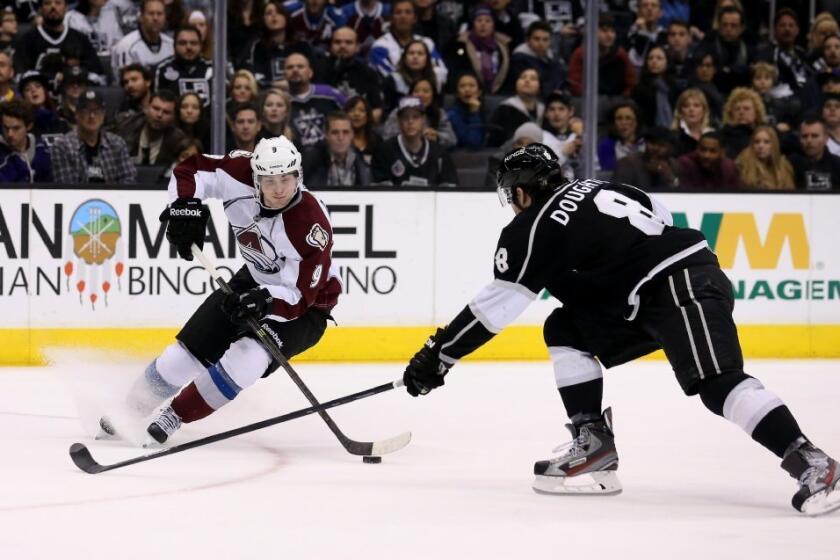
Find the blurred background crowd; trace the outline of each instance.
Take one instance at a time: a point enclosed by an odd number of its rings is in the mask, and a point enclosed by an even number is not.
[[[309,187],[378,185],[493,188],[492,172],[506,150],[538,141],[557,152],[567,179],[582,176],[582,138],[589,133],[597,135],[597,177],[660,190],[832,190],[840,186],[840,0],[601,0],[598,27],[598,92],[584,89],[583,6],[582,0],[393,0],[227,0],[226,133],[225,150],[251,150],[260,138],[283,134],[304,153],[304,180]],[[213,0],[0,0],[0,111],[3,137],[0,146],[0,183],[165,183],[175,163],[211,148],[210,106],[213,101]],[[583,96],[599,96],[598,130],[586,131],[580,118]]]

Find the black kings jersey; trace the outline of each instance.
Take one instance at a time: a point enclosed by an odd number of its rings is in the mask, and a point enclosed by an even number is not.
[[[632,186],[593,180],[579,180],[557,186],[551,195],[521,212],[502,230],[494,257],[494,278],[448,326],[442,338],[441,359],[453,363],[483,344],[515,319],[545,289],[565,306],[594,314],[621,316],[631,321],[637,316],[641,303],[640,291],[653,279],[690,265],[718,263],[702,233],[696,230],[673,227],[671,214],[661,203],[643,191]]]

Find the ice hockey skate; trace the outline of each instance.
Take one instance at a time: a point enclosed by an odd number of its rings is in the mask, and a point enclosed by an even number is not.
[[[800,490],[792,497],[792,504],[794,508],[808,516],[816,516],[828,513],[840,508],[840,487],[837,482],[840,478],[840,464],[808,441],[804,441],[800,446],[786,455],[781,465],[791,476],[797,479],[800,485]]]
[[[147,432],[157,443],[164,444],[171,435],[180,428],[182,421],[178,414],[170,407],[165,408],[167,409],[162,410],[156,419],[147,427]]]
[[[534,466],[535,479],[532,486],[536,492],[550,494],[593,495],[613,495],[621,492],[622,488],[616,473],[618,466],[618,457],[614,442],[611,408],[607,408],[601,416],[585,420],[583,423],[566,425],[573,435],[573,440],[554,449],[558,456],[549,460],[538,461]]]

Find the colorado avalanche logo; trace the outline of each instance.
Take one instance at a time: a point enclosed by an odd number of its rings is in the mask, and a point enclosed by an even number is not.
[[[249,227],[242,229],[235,233],[243,258],[250,263],[259,271],[268,274],[276,273],[280,271],[280,267],[276,261],[278,257],[276,251],[270,241],[261,235],[256,223],[252,223]]]

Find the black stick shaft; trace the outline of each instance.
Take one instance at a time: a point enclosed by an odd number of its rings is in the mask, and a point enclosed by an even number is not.
[[[92,474],[120,468],[174,454],[241,435],[322,411],[388,391],[399,385],[398,381],[384,384],[349,395],[343,396],[316,406],[312,406],[282,415],[202,438],[168,448],[155,453],[134,458],[108,465],[100,465],[89,459],[90,464],[84,464],[84,459],[78,459],[78,452],[72,451],[78,446],[85,450],[81,455],[89,458],[89,451],[80,444],[75,444],[71,449],[71,456],[76,464],[83,470]]]

